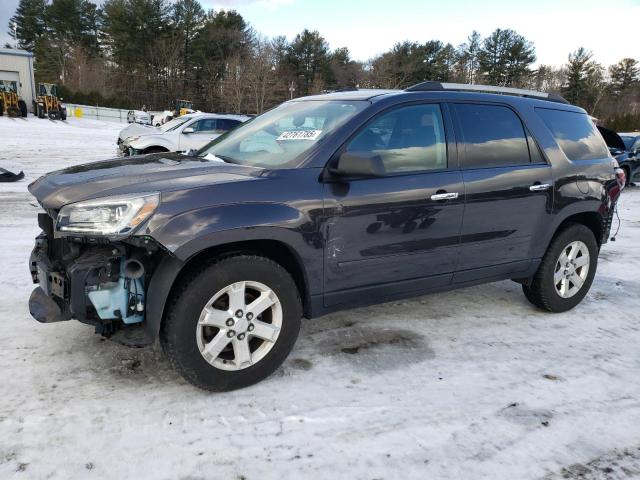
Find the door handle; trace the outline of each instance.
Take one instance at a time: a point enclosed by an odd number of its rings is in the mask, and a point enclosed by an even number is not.
[[[450,193],[438,193],[433,195],[429,198],[433,201],[439,201],[456,199],[458,198],[458,194],[457,192],[454,192]]]
[[[543,191],[547,190],[552,186],[549,184],[534,184],[529,187],[529,190],[533,192],[538,191]]]

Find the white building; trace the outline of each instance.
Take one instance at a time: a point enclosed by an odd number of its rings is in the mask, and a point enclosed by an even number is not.
[[[28,109],[32,110],[33,101],[35,97],[36,91],[34,80],[33,59],[33,54],[23,50],[0,48],[0,81],[6,81],[14,83],[18,93],[25,101]]]

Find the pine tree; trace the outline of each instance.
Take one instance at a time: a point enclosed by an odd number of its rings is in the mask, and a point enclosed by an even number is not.
[[[531,73],[530,67],[536,59],[535,50],[533,44],[513,30],[507,29],[496,29],[490,36],[485,39],[478,54],[479,70],[484,83],[501,86],[519,86],[525,83]]]
[[[306,29],[297,35],[289,47],[287,55],[287,62],[290,66],[295,77],[301,80],[301,84],[298,90],[299,94],[306,95],[312,92],[316,93],[324,88],[326,78],[329,66],[329,48],[328,44],[318,31],[310,31]]]
[[[183,85],[185,88],[189,78],[191,78],[191,67],[193,60],[192,44],[198,33],[204,25],[204,21],[206,17],[204,10],[201,5],[197,0],[179,0],[174,4],[172,15],[176,33],[180,40],[182,45],[182,49],[181,53],[183,60]]]
[[[34,52],[36,47],[36,43],[42,36],[45,32],[45,14],[47,7],[47,0],[21,0],[14,14],[9,21],[9,35],[18,42],[19,48],[24,49],[30,52]]]
[[[640,69],[638,66],[638,61],[630,58],[625,58],[616,64],[609,67],[610,81],[610,90],[614,95],[618,95],[624,92],[631,87],[640,83]]]
[[[587,92],[588,76],[593,68],[592,53],[581,47],[569,55],[567,67],[567,81],[566,86],[562,89],[563,94],[568,101],[576,104],[585,97]]]

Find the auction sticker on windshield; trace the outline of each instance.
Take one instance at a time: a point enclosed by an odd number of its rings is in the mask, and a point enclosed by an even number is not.
[[[319,137],[323,130],[297,130],[295,131],[285,131],[275,140],[279,141],[298,140],[315,140]]]

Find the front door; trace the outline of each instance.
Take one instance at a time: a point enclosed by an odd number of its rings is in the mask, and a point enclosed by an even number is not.
[[[184,127],[179,140],[179,151],[186,151],[190,149],[200,149],[208,143],[218,137],[220,133],[217,129],[217,119],[213,118],[205,118],[192,122]],[[184,130],[190,128],[194,130],[189,133],[185,133]]]
[[[532,240],[541,223],[548,220],[552,208],[553,182],[551,167],[544,159],[535,141],[526,130],[517,114],[507,106],[484,104],[451,104],[458,131],[460,160],[465,188],[465,208],[460,240],[460,259],[454,283],[462,283],[486,277],[515,274],[528,268],[532,254]]]
[[[386,173],[384,177],[326,183],[324,187],[325,211],[328,215],[324,285],[326,306],[344,303],[356,303],[359,292],[391,297],[394,293],[417,291],[450,283],[457,260],[459,234],[463,211],[463,183],[456,159],[450,150],[447,138],[443,108],[437,104],[415,104],[396,108],[378,115],[348,142],[342,151],[376,153],[382,158]]]

